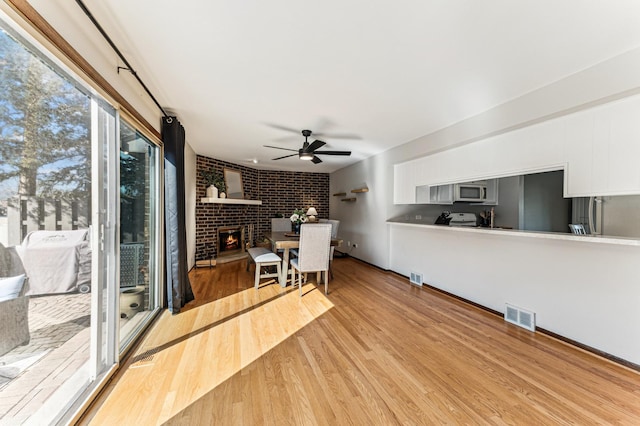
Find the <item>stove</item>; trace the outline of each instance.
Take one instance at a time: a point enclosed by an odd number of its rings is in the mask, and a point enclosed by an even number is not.
[[[449,216],[450,220],[449,225],[452,226],[477,227],[477,218],[475,213],[450,213]]]

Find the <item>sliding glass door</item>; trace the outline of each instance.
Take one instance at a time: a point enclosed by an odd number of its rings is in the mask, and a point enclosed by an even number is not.
[[[160,257],[161,227],[160,168],[161,148],[108,101],[38,44],[0,12],[0,290],[9,285],[16,289],[6,301],[0,297],[0,312],[3,325],[0,329],[0,424],[48,424],[69,421],[117,367],[121,354],[129,348],[159,308],[159,282],[162,265]]]
[[[130,344],[154,311],[158,308],[158,275],[159,260],[158,251],[159,243],[158,209],[159,203],[159,148],[146,137],[126,122],[121,119],[120,132],[120,222],[119,239],[120,267],[119,286],[120,338],[121,352],[127,349]]]

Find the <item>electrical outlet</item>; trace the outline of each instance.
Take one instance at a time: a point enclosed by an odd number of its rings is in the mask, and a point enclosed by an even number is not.
[[[417,220],[421,220],[422,218],[422,216],[420,215],[416,215],[415,218]]]
[[[351,241],[347,241],[347,247],[351,247]]]
[[[351,244],[353,245],[353,248],[357,248],[358,246],[358,244],[356,243]]]

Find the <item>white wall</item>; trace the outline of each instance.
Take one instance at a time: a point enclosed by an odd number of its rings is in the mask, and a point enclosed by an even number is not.
[[[334,173],[330,177],[330,193],[347,192],[347,196],[330,196],[330,218],[341,221],[339,233],[344,242],[339,250],[369,262],[386,268],[388,260],[386,248],[388,244],[385,221],[387,217],[386,205],[391,191],[389,173],[393,171],[381,161],[384,156],[377,156],[365,160],[352,167],[346,168]],[[369,188],[369,192],[354,194],[349,191],[365,186]],[[340,200],[346,197],[356,197],[356,202],[344,202]],[[357,248],[347,246],[349,242],[358,244]]]
[[[196,171],[196,153],[187,142],[185,145],[185,151],[184,155],[185,161],[185,203],[187,251],[187,255],[188,269],[194,268],[195,264],[196,238],[196,218],[195,220],[197,198],[196,197],[196,182],[197,178]]]

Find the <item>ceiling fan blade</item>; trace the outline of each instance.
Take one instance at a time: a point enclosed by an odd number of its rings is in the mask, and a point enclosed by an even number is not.
[[[314,136],[319,137],[323,137],[327,139],[344,139],[361,140],[362,138],[361,136],[354,134],[336,134],[320,132],[318,133],[314,133]]]
[[[316,156],[315,155],[311,161],[315,164],[321,163],[323,161],[318,157]]]
[[[323,155],[336,155],[347,156],[351,155],[351,151],[316,151],[313,153]]]
[[[265,147],[277,149],[286,150],[296,152],[299,150],[293,149],[285,148],[273,146],[263,145]]]
[[[276,124],[272,123],[263,123],[270,127],[280,130],[282,130],[295,133],[298,135],[300,135],[300,130],[298,129],[294,129],[289,127]]]
[[[326,144],[325,142],[318,140],[316,140],[308,146],[307,151],[312,151],[312,152],[320,148]]]
[[[286,158],[291,157],[298,155],[299,154],[292,154],[290,155],[283,156],[281,157],[271,159],[273,160],[278,160]]]

